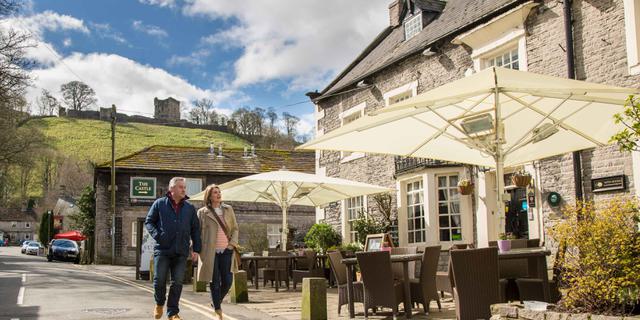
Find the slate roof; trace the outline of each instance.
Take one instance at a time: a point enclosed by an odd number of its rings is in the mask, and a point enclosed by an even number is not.
[[[407,41],[404,41],[404,29],[403,24],[394,28],[390,27],[385,28],[367,48],[321,92],[321,96],[313,100],[320,100],[340,91],[389,66],[413,54],[417,53],[438,42],[466,31],[495,17],[529,0],[448,0],[440,16],[430,23],[417,35]]]
[[[123,169],[181,172],[224,173],[231,173],[252,174],[277,170],[285,166],[287,170],[311,173],[315,173],[315,151],[299,151],[256,149],[256,157],[243,157],[244,149],[223,149],[223,157],[219,159],[217,147],[215,155],[209,154],[209,148],[194,147],[162,146],[157,145],[146,148],[140,151],[116,160],[116,169]],[[97,169],[110,169],[110,161],[97,166]]]
[[[31,222],[35,222],[37,221],[35,213],[32,211],[23,211],[19,208],[0,208],[0,221],[8,221]]]

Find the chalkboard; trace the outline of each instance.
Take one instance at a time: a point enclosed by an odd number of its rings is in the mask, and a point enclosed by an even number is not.
[[[386,241],[389,246],[393,246],[393,242],[390,234],[386,233],[379,234],[371,234],[367,235],[365,243],[365,251],[379,251],[383,249],[383,245]]]

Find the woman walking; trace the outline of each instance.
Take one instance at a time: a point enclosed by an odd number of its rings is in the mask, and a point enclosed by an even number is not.
[[[221,191],[217,185],[213,184],[205,188],[204,199],[205,206],[198,211],[198,217],[200,221],[201,229],[202,246],[198,268],[198,281],[204,281],[211,278],[210,287],[212,305],[219,319],[223,319],[221,303],[231,286],[233,278],[232,271],[237,271],[237,267],[234,257],[234,250],[238,244],[238,227],[235,215],[232,207],[222,203]]]

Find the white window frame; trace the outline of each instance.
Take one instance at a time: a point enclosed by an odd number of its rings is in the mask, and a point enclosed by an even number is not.
[[[635,75],[640,74],[640,0],[624,0],[624,12],[625,28],[627,56],[628,71],[630,75]]]
[[[138,221],[136,220],[135,220],[131,222],[131,247],[137,247],[137,230],[138,224],[137,226]]]
[[[509,57],[509,64],[507,65],[512,65],[514,61],[513,58],[513,52],[515,51],[518,56],[517,63],[518,61],[518,68],[514,70],[520,70],[520,51],[518,47],[512,46],[513,47],[500,48],[500,51],[496,51],[490,55],[486,55],[481,61],[483,69],[494,66],[498,66],[495,62],[499,58],[503,58],[507,53]],[[499,66],[504,68],[505,66],[504,62]],[[510,70],[515,68],[509,67]]]
[[[404,29],[405,41],[407,41],[417,35],[421,32],[423,28],[422,21],[422,14],[421,12],[410,18],[403,23]],[[417,28],[414,26],[418,26]]]
[[[203,190],[203,186],[202,179],[200,178],[185,178],[185,184],[187,187],[188,188],[190,182],[195,182],[197,181],[199,185],[199,191],[193,193],[189,193],[187,189],[187,194],[188,196],[192,196],[196,194],[201,192]]]
[[[347,204],[347,199],[340,201],[341,206],[342,228],[342,235],[344,243],[348,243],[355,242],[355,238],[352,238],[351,221],[353,221],[349,219]],[[368,199],[366,195],[362,196],[362,202],[363,206],[362,209],[365,217],[367,217],[367,203]]]
[[[266,232],[269,245],[270,248],[275,248],[280,240],[282,239],[282,233],[279,229],[283,226],[279,224],[267,224]],[[270,228],[274,227],[274,225],[278,233],[274,232],[270,233]],[[271,237],[277,240],[275,242],[272,246],[270,240],[269,242],[270,237]]]
[[[391,90],[384,93],[383,96],[385,102],[385,106],[389,106],[394,97],[405,94],[409,92],[411,93],[410,97],[417,96],[417,92],[418,80],[411,82]]]
[[[339,116],[341,126],[345,125],[345,120],[359,113],[359,115],[354,121],[364,116],[364,111],[366,107],[366,102],[364,102],[359,104],[340,113]],[[344,163],[365,157],[365,153],[361,152],[350,152],[340,151],[341,158],[340,163]]]
[[[527,71],[528,67],[526,41],[526,35],[524,23],[531,9],[540,4],[529,1],[457,37],[452,42],[455,44],[465,44],[472,48],[471,58],[473,59],[475,72],[479,71],[483,69],[487,66],[487,60],[508,49],[518,48],[519,70]]]
[[[344,200],[345,206],[345,215],[350,242],[357,242],[357,232],[353,228],[352,223],[359,218],[360,214],[366,215],[366,205],[364,196],[359,196],[350,198]],[[352,212],[356,214],[354,218],[351,214]],[[358,207],[358,198],[360,202]]]
[[[27,229],[31,228],[31,226],[30,222],[25,222],[25,228]]]
[[[406,214],[404,218],[407,225],[407,241],[409,245],[413,245],[425,243],[427,242],[427,223],[426,219],[428,215],[428,210],[426,210],[425,202],[426,198],[425,187],[426,182],[421,178],[417,179],[413,179],[403,182],[405,199],[402,200],[406,201],[404,208]],[[422,228],[417,229],[415,228],[411,229],[409,225],[409,220],[415,220],[415,216],[410,218],[409,212],[412,211],[415,206],[419,206],[421,208]],[[409,196],[417,193],[419,193],[422,201],[417,205],[413,205],[409,200]],[[420,183],[421,188],[416,191],[408,191],[409,186],[415,183]],[[415,233],[422,232],[421,239],[423,241],[415,241]],[[409,236],[413,234],[413,237]]]
[[[457,183],[461,178],[458,173],[446,173],[444,174],[436,174],[435,179],[436,189],[435,187],[436,197],[436,212],[438,224],[438,238],[440,242],[458,242],[463,241],[464,237],[463,232],[464,228],[462,216],[462,199],[457,189]],[[447,204],[447,214],[440,214],[439,208],[441,203]],[[459,222],[459,227],[452,227],[452,216],[458,216]],[[440,217],[446,216],[448,220],[448,226],[443,227],[440,223]],[[454,229],[459,229],[461,238],[454,240],[452,237]],[[439,194],[441,190],[446,190],[447,197],[444,201],[439,199]],[[449,240],[443,240],[440,233],[444,230],[447,230],[449,235]],[[439,178],[445,177],[447,185],[444,187],[439,187]],[[457,201],[458,207],[458,212],[452,214],[452,203]],[[451,183],[451,177],[455,176],[456,179],[455,183]],[[458,198],[451,198],[451,193]]]

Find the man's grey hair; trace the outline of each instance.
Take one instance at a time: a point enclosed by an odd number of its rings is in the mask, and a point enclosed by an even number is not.
[[[186,178],[182,177],[174,177],[170,180],[169,184],[169,188],[175,187],[174,186],[178,183],[176,182],[181,181],[186,182]]]

